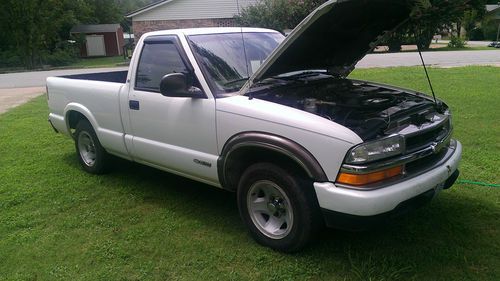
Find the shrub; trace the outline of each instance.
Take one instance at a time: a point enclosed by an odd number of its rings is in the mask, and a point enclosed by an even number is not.
[[[77,61],[77,58],[71,53],[66,50],[55,50],[53,53],[46,55],[44,60],[48,65],[55,66],[64,66],[69,65]]]
[[[466,44],[466,41],[463,39],[459,37],[455,36],[451,36],[450,41],[448,44],[448,47],[453,48],[464,48]]]
[[[388,42],[388,46],[389,52],[400,52],[402,49],[402,42],[399,40],[389,40]]]
[[[22,58],[14,51],[10,50],[6,51],[1,51],[0,54],[0,68],[16,67],[20,67],[24,66]]]
[[[33,64],[28,64],[21,54],[20,50],[10,50],[0,51],[0,68],[11,68],[15,67],[36,68],[44,65],[57,66],[64,66],[72,64],[78,60],[78,54],[79,50],[76,44],[63,41],[57,43],[54,50],[50,51],[37,51],[31,59]]]
[[[65,42],[61,42],[57,44],[56,49],[49,53],[43,54],[43,59],[44,63],[53,66],[64,66],[72,64],[78,60],[78,47],[71,43]]]
[[[402,49],[402,45],[414,45],[416,44],[415,40],[412,36],[407,33],[401,32],[396,32],[389,35],[391,36],[386,37],[383,41],[378,44],[381,45],[387,45],[389,49],[389,52],[400,52]]]

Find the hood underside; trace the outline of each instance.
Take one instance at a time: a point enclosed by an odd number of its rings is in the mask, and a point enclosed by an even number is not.
[[[383,39],[385,35],[395,29],[409,18],[410,10],[406,0],[333,0],[327,2],[310,14],[304,21],[300,23],[272,54],[251,79],[251,83],[281,74],[303,70],[325,70],[334,75],[345,77],[353,70],[356,63],[375,47],[377,43]]]

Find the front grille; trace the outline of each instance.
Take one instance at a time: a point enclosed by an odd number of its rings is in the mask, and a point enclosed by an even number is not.
[[[448,116],[438,115],[439,119],[431,124],[425,124],[421,126],[411,125],[406,127],[399,132],[405,138],[405,152],[400,155],[385,159],[368,163],[363,165],[353,165],[345,164],[341,167],[343,172],[361,174],[380,171],[399,166],[404,165],[404,174],[376,183],[365,186],[361,189],[366,190],[380,188],[416,175],[420,174],[429,170],[440,164],[454,149],[449,148],[455,145],[451,138],[451,132],[452,130],[451,121]],[[354,186],[341,185],[340,186],[356,189]]]
[[[416,134],[405,138],[406,153],[410,153],[422,149],[442,140],[449,135],[450,131],[449,121],[447,120],[437,126],[421,133]]]
[[[405,172],[408,174],[415,174],[420,171],[428,169],[428,168],[433,166],[438,162],[443,159],[447,152],[447,150],[443,150],[439,152],[440,153],[430,155],[419,159],[415,161],[406,164],[405,168]]]

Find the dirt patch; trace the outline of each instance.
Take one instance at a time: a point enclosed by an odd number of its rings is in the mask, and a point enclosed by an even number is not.
[[[1,114],[15,107],[25,103],[32,99],[45,93],[45,87],[31,87],[29,88],[20,88],[4,89],[0,89],[0,114]]]

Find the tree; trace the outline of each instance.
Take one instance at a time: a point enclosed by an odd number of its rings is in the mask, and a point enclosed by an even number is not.
[[[247,7],[241,11],[240,16],[236,18],[238,23],[243,26],[248,26],[269,28],[282,31],[286,29],[293,29],[298,24],[311,12],[317,7],[327,1],[323,0],[262,0],[254,5]]]
[[[41,52],[54,46],[59,39],[59,31],[62,26],[77,22],[72,14],[64,13],[66,3],[62,1],[52,0],[28,0],[24,1],[8,0],[3,0],[8,9],[0,9],[0,17],[2,29],[6,31],[5,37],[8,37],[7,45],[1,47],[15,50],[22,57],[24,64],[27,68],[32,68],[39,63]]]
[[[457,31],[459,36],[462,19],[466,13],[475,13],[477,16],[484,15],[484,12],[486,0],[456,0],[452,1],[446,0],[417,0],[412,3],[412,9],[411,18],[406,30],[402,32],[408,32],[415,40],[418,46],[422,49],[428,49],[432,40],[434,34],[443,29],[452,29],[455,23],[457,27]]]
[[[70,29],[77,24],[93,24],[125,22],[124,14],[153,2],[155,0],[22,0],[2,0],[2,9],[0,9],[0,52],[0,66],[4,65],[5,58],[10,59],[14,57],[19,57],[25,67],[30,69],[43,64],[44,59],[62,50],[70,36]],[[73,54],[63,52],[63,56],[69,56]]]
[[[479,17],[484,13],[484,6],[487,0],[400,0],[407,1],[412,11],[409,23],[392,35],[388,40],[393,50],[399,50],[403,39],[407,38],[419,45],[420,49],[428,49],[432,40],[433,35],[442,29],[450,29],[454,24],[461,23],[465,13],[473,13]],[[313,10],[325,1],[319,0],[263,0],[255,4],[244,9],[237,21],[242,25],[263,27],[281,30],[294,27]]]

